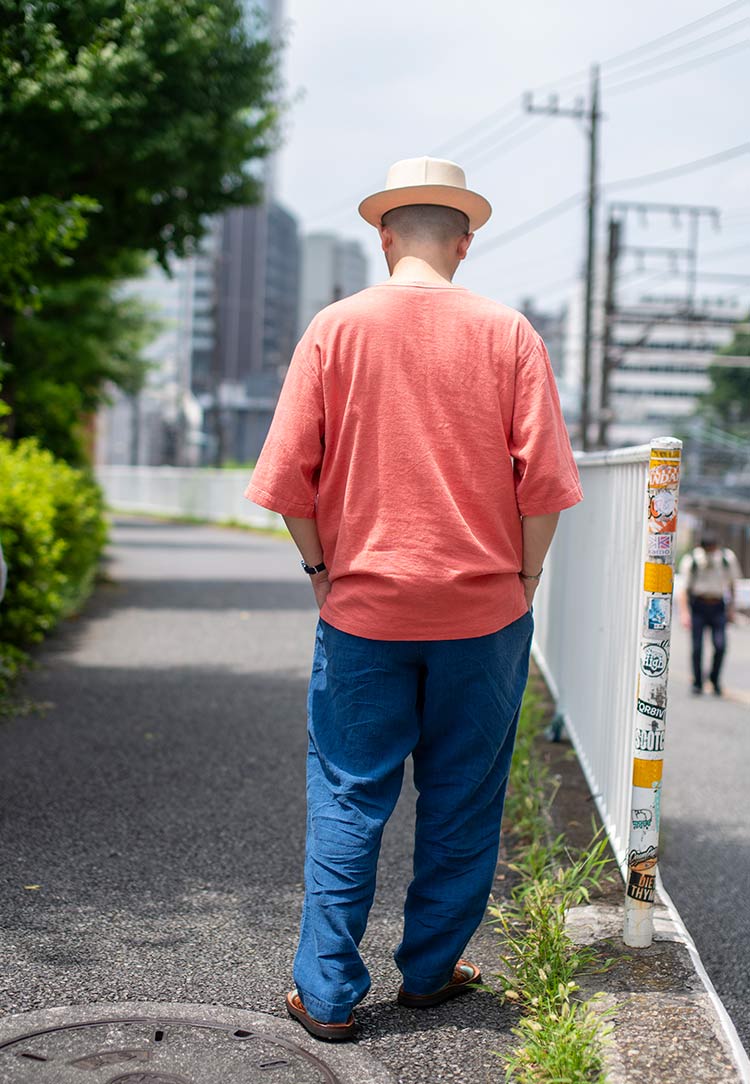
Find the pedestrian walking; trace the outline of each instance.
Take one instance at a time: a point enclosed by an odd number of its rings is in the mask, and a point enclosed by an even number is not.
[[[579,502],[582,494],[545,345],[522,314],[452,283],[454,274],[492,210],[484,196],[467,189],[464,173],[455,163],[423,156],[393,164],[384,189],[362,200],[358,212],[378,230],[390,277],[316,314],[295,350],[268,436],[244,496],[284,516],[320,607],[308,699],[307,826],[304,905],[288,1010],[313,1036],[348,1040],[355,1030],[352,1010],[366,995],[371,979],[358,950],[372,902],[382,831],[399,797],[406,758],[412,756],[417,799],[413,879],[405,900],[403,936],[394,956],[403,980],[396,997],[404,1007],[428,1008],[467,990],[481,978],[479,968],[461,955],[484,915],[496,867],[502,809],[520,705],[527,678],[534,596],[560,511]]]
[[[703,644],[706,628],[711,630],[713,657],[709,678],[715,695],[722,696],[721,671],[726,649],[726,624],[735,620],[735,581],[742,577],[737,557],[731,549],[719,547],[717,536],[707,531],[702,534],[700,544],[682,558],[679,567],[683,588],[680,594],[681,619],[684,627],[691,630],[692,641],[693,695],[702,695],[704,682],[703,659]]]

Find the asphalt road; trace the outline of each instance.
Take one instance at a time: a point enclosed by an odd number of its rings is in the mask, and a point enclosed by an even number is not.
[[[709,694],[694,698],[690,691],[691,678],[689,633],[679,628],[673,629],[663,788],[660,862],[663,881],[696,943],[707,971],[735,1024],[746,1049],[750,1052],[750,667],[750,623],[729,626],[724,678],[725,694],[721,699]]]
[[[66,622],[38,655],[41,666],[26,677],[20,692],[49,706],[44,713],[0,721],[0,1015],[49,1006],[125,1000],[214,1003],[285,1016],[282,999],[289,986],[302,894],[306,691],[316,618],[312,595],[290,543],[232,530],[121,519],[115,529],[109,583],[100,585],[79,620]],[[358,1013],[364,1046],[407,1084],[500,1081],[504,1074],[497,1052],[512,1043],[513,1012],[482,992],[421,1015],[395,1006],[399,976],[390,955],[400,936],[402,899],[410,876],[413,792],[407,787],[385,837],[377,897],[363,950],[373,976],[373,988]],[[470,948],[488,978],[499,969],[497,936],[485,925]]]

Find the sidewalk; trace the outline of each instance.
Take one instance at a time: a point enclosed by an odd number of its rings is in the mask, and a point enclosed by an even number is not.
[[[315,619],[311,594],[288,543],[236,531],[122,518],[115,531],[110,583],[101,585],[80,620],[67,623],[39,654],[40,668],[28,675],[20,692],[50,705],[45,713],[0,723],[0,885],[0,1017],[44,1007],[130,1001],[225,1006],[284,1019],[283,994],[288,987],[301,901],[304,818],[305,698]],[[385,836],[377,896],[363,950],[372,972],[373,989],[357,1013],[362,1031],[358,1045],[403,1084],[450,1084],[454,1081],[499,1082],[505,1078],[499,1053],[512,1047],[515,1010],[479,993],[420,1015],[395,1006],[399,978],[390,955],[400,937],[401,905],[410,874],[413,794],[407,786]],[[667,939],[596,980],[619,1003],[611,1082],[739,1081],[684,947]],[[588,834],[592,808],[581,776],[561,745],[545,747],[565,782],[557,807],[569,830]],[[620,889],[574,918],[588,939],[618,930]],[[498,969],[499,942],[488,924],[469,947],[488,981]]]

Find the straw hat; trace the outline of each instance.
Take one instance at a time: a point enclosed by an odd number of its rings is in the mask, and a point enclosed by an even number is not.
[[[397,207],[426,204],[450,207],[464,212],[470,220],[470,231],[474,231],[486,223],[492,212],[491,206],[485,198],[467,188],[464,170],[451,161],[425,156],[398,161],[389,168],[385,189],[366,197],[359,205],[359,214],[371,225],[378,226],[384,214]]]

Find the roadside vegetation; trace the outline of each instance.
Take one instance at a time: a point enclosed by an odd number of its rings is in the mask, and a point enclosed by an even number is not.
[[[595,833],[588,847],[574,853],[562,835],[554,835],[550,810],[558,787],[536,746],[545,724],[545,710],[539,697],[530,688],[524,699],[506,803],[507,838],[512,861],[507,865],[514,882],[509,899],[489,908],[502,942],[502,970],[497,977],[501,988],[492,992],[519,1010],[519,1020],[513,1031],[520,1043],[506,1060],[506,1080],[524,1084],[605,1084],[603,1051],[611,1025],[597,999],[581,999],[576,977],[604,970],[611,964],[592,948],[576,945],[566,931],[565,920],[570,908],[585,903],[610,875],[608,844],[601,831]]]
[[[0,539],[9,569],[6,597],[0,604],[0,698],[35,644],[80,603],[91,585],[106,535],[103,501],[91,469],[95,413],[115,388],[135,397],[149,375],[144,351],[159,329],[146,307],[133,297],[128,284],[156,262],[167,270],[172,259],[194,253],[214,214],[260,201],[263,195],[257,164],[277,148],[283,103],[278,72],[280,47],[260,9],[248,14],[240,0],[150,0],[147,4],[118,0],[103,6],[98,0],[31,0],[3,6],[0,16],[0,95],[2,102],[0,197]]]
[[[58,621],[76,610],[91,589],[101,551],[106,541],[106,528],[101,492],[89,474],[58,459],[31,438],[14,443],[0,439],[0,520],[3,550],[8,569],[6,592],[0,607],[0,700],[7,691],[11,680],[28,658],[27,649],[42,639]]]

